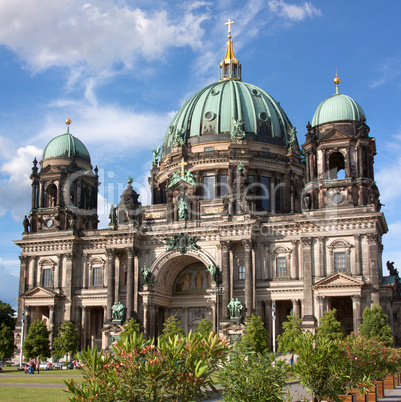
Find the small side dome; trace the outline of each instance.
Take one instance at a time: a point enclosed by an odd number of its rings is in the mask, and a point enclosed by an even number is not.
[[[339,93],[338,85],[341,80],[337,77],[333,80],[336,85],[336,94],[326,99],[319,105],[314,114],[312,121],[312,127],[325,123],[337,121],[362,121],[367,119],[361,106],[349,96]]]
[[[80,159],[89,163],[91,163],[91,159],[88,151],[85,145],[77,138],[72,135],[67,130],[67,133],[58,136],[54,138],[48,143],[43,152],[42,160],[53,158],[61,158]]]

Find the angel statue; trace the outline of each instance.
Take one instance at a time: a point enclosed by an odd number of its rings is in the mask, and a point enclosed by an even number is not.
[[[158,161],[158,156],[160,152],[160,147],[159,145],[156,149],[152,150],[153,158],[153,164],[156,165],[157,165]]]

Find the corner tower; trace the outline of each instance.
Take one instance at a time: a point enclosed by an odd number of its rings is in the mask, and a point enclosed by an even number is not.
[[[312,120],[312,124],[308,123],[307,127],[306,140],[303,146],[306,158],[306,184],[303,199],[304,209],[321,209],[373,205],[376,212],[380,210],[379,192],[374,180],[374,174],[373,163],[376,152],[375,139],[369,136],[370,129],[366,124],[366,116],[361,106],[350,97],[339,92],[340,78],[336,75],[333,81],[336,86],[336,93],[322,102],[316,110]]]
[[[66,119],[67,132],[52,139],[44,149],[39,171],[36,158],[33,162],[32,173],[30,177],[32,181],[32,194],[30,220],[30,232],[40,232],[72,229],[76,235],[81,230],[97,228],[98,219],[97,214],[98,171],[97,167],[92,171],[91,159],[88,151],[84,144],[69,132],[70,118]]]

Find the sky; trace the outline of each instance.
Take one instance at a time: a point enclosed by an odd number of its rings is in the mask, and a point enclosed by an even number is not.
[[[285,0],[233,0],[229,1],[117,0],[0,0],[0,300],[17,307],[20,249],[11,241],[21,239],[23,217],[30,212],[31,188],[30,177],[33,158],[41,159],[43,149],[52,138],[66,132],[65,118],[71,117],[70,132],[84,142],[90,153],[93,167],[98,166],[101,184],[99,191],[99,228],[107,227],[110,204],[117,204],[130,174],[134,179],[133,186],[140,193],[142,204],[148,205],[147,180],[151,166],[152,150],[161,144],[170,121],[185,101],[203,87],[218,80],[218,65],[225,55],[227,35],[226,20],[233,19],[232,33],[236,58],[242,63],[242,81],[259,86],[279,102],[298,131],[298,141],[303,144],[306,127],[320,102],[335,93],[333,79],[337,70],[341,79],[340,92],[349,95],[361,105],[366,114],[371,136],[376,138],[375,174],[389,231],[383,238],[383,261],[394,261],[396,268],[401,269],[401,249],[398,244],[401,232],[401,213],[399,199],[401,192],[401,39],[401,2],[397,0],[374,1],[370,0],[305,1]]]

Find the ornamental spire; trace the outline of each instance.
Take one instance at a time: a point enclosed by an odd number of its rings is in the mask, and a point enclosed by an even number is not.
[[[333,80],[333,81],[336,86],[336,94],[339,94],[339,85],[341,81],[342,80],[338,77],[337,72],[337,68],[336,70],[336,75],[334,79]]]
[[[231,31],[231,25],[235,23],[229,19],[227,20],[229,21],[224,24],[228,26],[228,34],[227,47],[226,54],[224,58],[220,63],[219,68],[219,81],[231,79],[241,80],[241,65],[239,61],[235,58],[233,48],[233,43],[231,39],[232,38]]]

